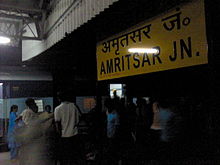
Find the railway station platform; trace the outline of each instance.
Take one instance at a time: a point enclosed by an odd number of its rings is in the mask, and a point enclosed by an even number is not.
[[[3,165],[18,165],[18,162],[16,161],[11,161],[9,157],[10,157],[10,156],[9,152],[4,152],[0,153],[0,164]]]

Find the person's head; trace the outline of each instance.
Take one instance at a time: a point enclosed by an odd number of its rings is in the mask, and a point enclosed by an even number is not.
[[[25,101],[25,104],[29,107],[30,107],[35,104],[36,104],[34,100],[35,99],[29,98]]]
[[[114,103],[114,100],[110,98],[108,98],[106,99],[104,104],[110,114],[114,109],[115,107]]]
[[[29,98],[25,101],[26,106],[32,110],[33,112],[37,113],[38,112],[38,108],[34,100],[35,99]]]
[[[18,106],[16,105],[12,105],[10,111],[11,112],[17,112],[18,110]]]
[[[116,97],[117,97],[117,90],[115,89],[113,89],[113,96]]]
[[[44,111],[50,113],[51,111],[51,106],[50,105],[46,105]]]

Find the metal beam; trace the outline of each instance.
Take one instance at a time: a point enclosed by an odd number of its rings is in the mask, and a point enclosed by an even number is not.
[[[14,35],[10,35],[4,34],[5,37],[14,38],[15,39],[28,40],[33,40],[42,41],[42,39],[38,37],[32,37],[24,36]]]
[[[22,36],[21,39],[24,40],[33,40],[42,41],[42,39],[38,37],[32,37]]]
[[[13,14],[0,13],[0,17],[9,18],[13,19],[26,20],[29,22],[35,22],[41,20],[39,19],[35,19],[25,16],[20,16]]]
[[[22,22],[21,20],[14,20],[6,19],[2,18],[2,20],[0,17],[0,23],[9,23],[14,24]]]
[[[42,10],[41,9],[29,8],[25,8],[17,6],[13,6],[9,5],[0,4],[0,9],[9,11],[13,11],[17,12],[18,10],[24,13],[26,13],[31,14],[29,13],[34,14],[38,13],[41,14],[42,12]]]
[[[42,38],[42,32],[39,21],[38,23],[35,23],[37,34],[38,37]]]

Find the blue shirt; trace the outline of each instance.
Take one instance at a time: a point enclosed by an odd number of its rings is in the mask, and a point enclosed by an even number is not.
[[[9,148],[13,148],[16,147],[15,136],[14,138],[15,134],[14,136],[15,133],[14,133],[16,125],[16,121],[15,123],[16,117],[17,117],[16,112],[10,112],[9,120],[8,135],[8,146]]]
[[[107,116],[107,136],[108,138],[112,138],[115,137],[116,130],[118,125],[119,125],[119,117],[117,113],[115,112],[111,113],[108,113]]]
[[[170,136],[170,132],[168,132],[167,128],[167,124],[170,119],[173,115],[172,111],[171,113],[169,109],[160,109],[160,122],[162,130],[161,133],[161,140],[167,142],[169,141]]]

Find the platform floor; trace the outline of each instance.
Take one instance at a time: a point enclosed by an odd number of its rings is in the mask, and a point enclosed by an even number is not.
[[[11,161],[10,158],[9,152],[3,152],[1,153],[0,154],[0,165],[18,165],[18,163],[16,162]]]

